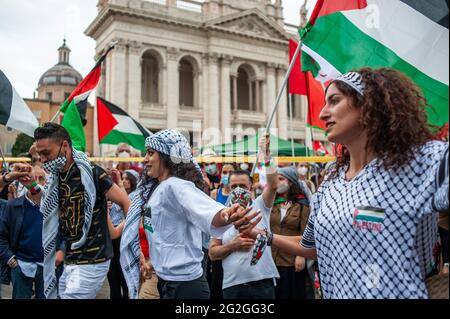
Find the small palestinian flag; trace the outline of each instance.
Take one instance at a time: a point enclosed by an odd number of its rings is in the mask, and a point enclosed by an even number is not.
[[[145,139],[152,134],[151,132],[145,128],[120,108],[102,98],[97,97],[97,111],[98,131],[99,143],[117,145],[121,143],[126,143],[133,147],[142,151],[145,151]]]

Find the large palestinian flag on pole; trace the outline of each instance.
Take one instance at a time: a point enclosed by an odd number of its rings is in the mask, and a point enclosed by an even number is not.
[[[449,114],[449,13],[448,0],[430,0],[426,1],[408,0],[318,0],[309,23],[301,32],[303,43],[302,66],[304,71],[310,70],[318,80],[325,82],[351,70],[364,67],[392,67],[406,74],[422,89],[430,107],[427,109],[429,124],[441,126],[448,122]]]
[[[152,133],[127,114],[127,113],[117,106],[97,96],[97,110],[98,132],[98,136],[100,144],[108,144],[117,145],[121,143],[126,143],[133,147],[142,151],[145,151],[145,139]]]

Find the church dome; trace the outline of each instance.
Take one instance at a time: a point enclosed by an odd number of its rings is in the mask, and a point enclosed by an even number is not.
[[[59,52],[59,62],[44,73],[39,80],[38,87],[52,85],[68,85],[75,86],[83,79],[79,72],[72,67],[69,63],[69,55],[71,50],[66,46],[65,38],[63,44],[58,50]]]

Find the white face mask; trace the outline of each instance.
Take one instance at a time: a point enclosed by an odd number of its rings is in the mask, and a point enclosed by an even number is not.
[[[306,167],[301,166],[303,167],[299,167],[297,171],[300,176],[306,176],[308,173],[308,168]]]
[[[246,163],[241,163],[240,165],[240,169],[243,170],[248,170],[249,169],[249,165]]]
[[[215,175],[217,172],[217,168],[216,164],[211,164],[206,166],[205,171],[210,175]]]
[[[123,151],[119,153],[118,156],[120,158],[126,158],[130,157],[130,154],[128,152],[124,151]]]
[[[280,194],[284,194],[288,192],[289,190],[289,185],[284,183],[282,184],[280,184],[277,188],[277,193]]]

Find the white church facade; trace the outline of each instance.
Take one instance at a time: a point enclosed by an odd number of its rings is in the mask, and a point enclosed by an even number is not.
[[[229,142],[255,133],[260,128],[265,126],[287,70],[289,61],[288,40],[299,36],[294,31],[288,32],[283,19],[281,0],[206,0],[202,2],[169,0],[99,0],[98,5],[98,15],[84,32],[96,41],[96,56],[100,56],[112,41],[118,41],[116,48],[109,54],[103,69],[102,80],[97,94],[121,107],[153,132],[167,128],[178,128],[189,132],[196,146]],[[288,94],[284,93],[272,125],[275,134],[282,138],[291,138],[300,143],[305,142],[306,109],[305,98],[298,96],[293,97],[291,122],[288,107]],[[318,140],[326,139],[320,131],[314,131],[314,138]]]

